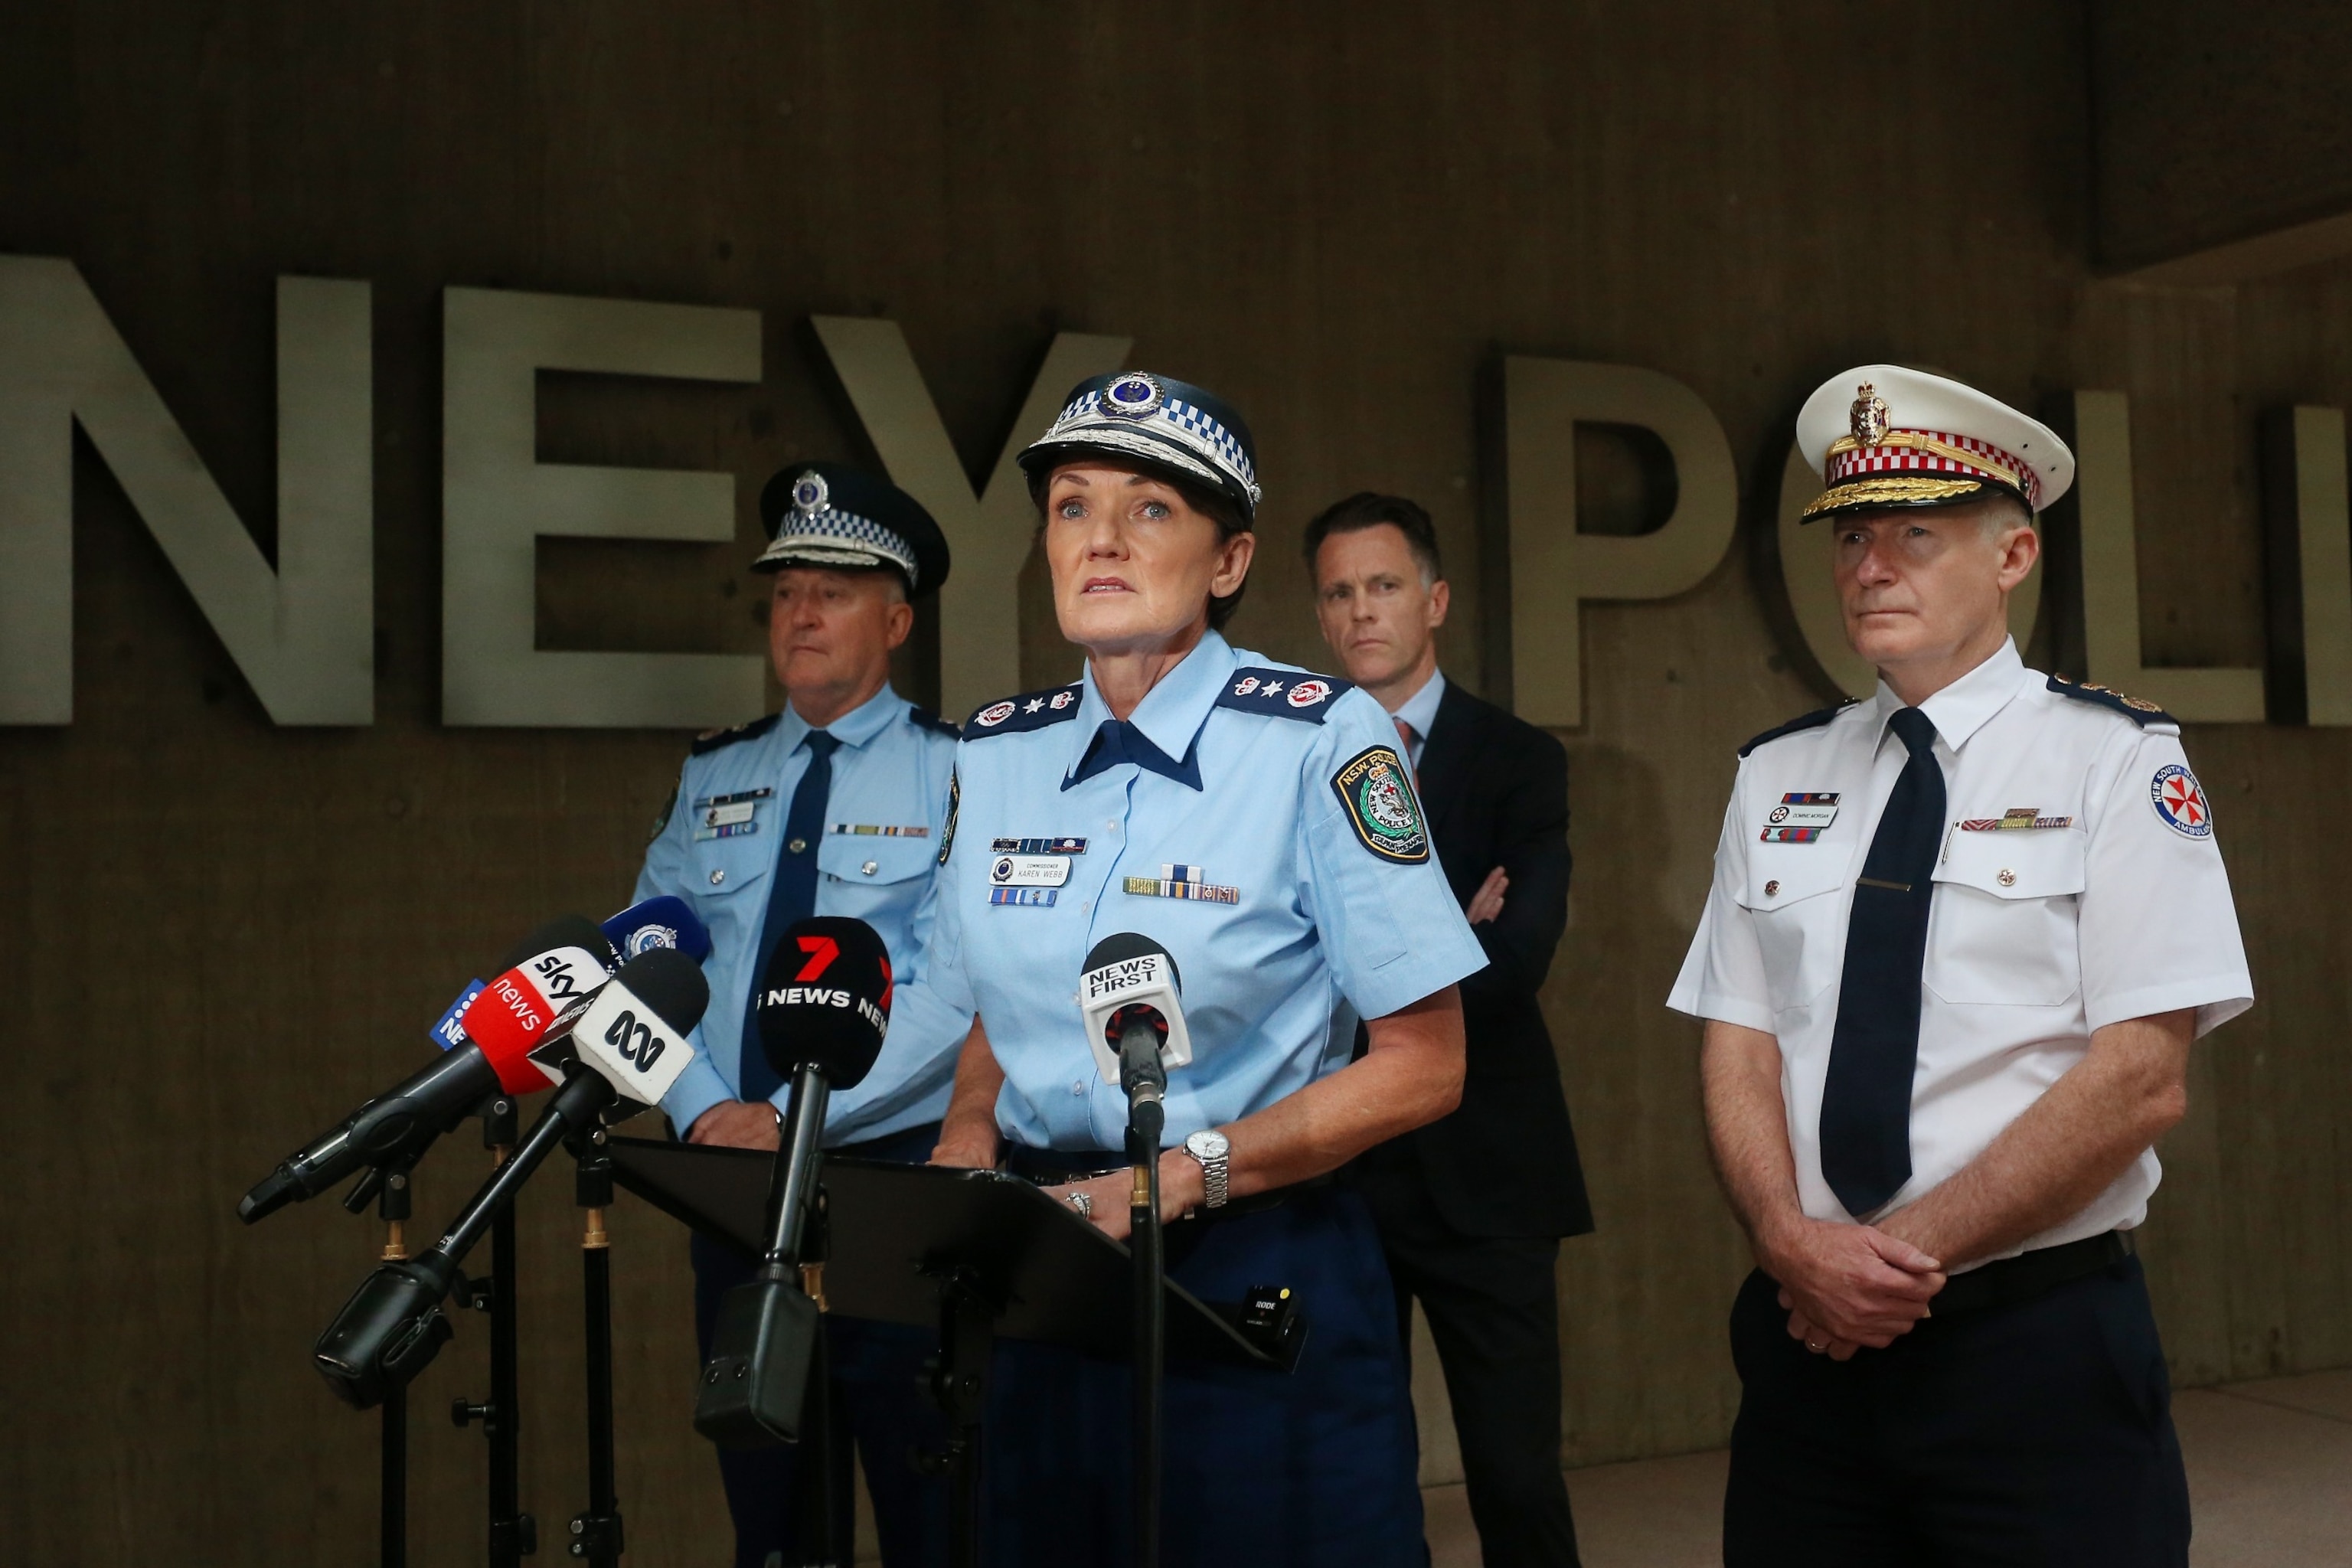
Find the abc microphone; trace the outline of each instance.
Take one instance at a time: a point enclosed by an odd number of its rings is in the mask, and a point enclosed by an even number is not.
[[[609,974],[614,951],[595,924],[580,916],[565,916],[542,926],[509,954],[509,967],[465,1005],[454,1024],[463,1042],[404,1082],[368,1101],[340,1124],[289,1156],[239,1202],[239,1217],[251,1225],[291,1203],[315,1197],[362,1168],[414,1161],[488,1095],[500,1089],[516,1095],[546,1087],[547,1080],[529,1063],[528,1055],[568,1009],[576,1008]]]
[[[753,1279],[730,1290],[721,1303],[709,1358],[698,1386],[694,1424],[699,1433],[723,1447],[746,1447],[798,1440],[816,1334],[818,1308],[801,1287],[798,1270],[806,1225],[814,1205],[823,1131],[830,1092],[856,1086],[873,1067],[887,1028],[893,979],[887,947],[871,926],[852,918],[815,917],[793,922],[780,941],[762,980],[757,1014],[764,1055],[791,1092],[770,1191],[768,1245]]]
[[[562,1085],[539,1120],[434,1246],[413,1259],[383,1265],[354,1293],[314,1346],[314,1363],[338,1397],[362,1410],[380,1404],[388,1389],[406,1384],[452,1335],[442,1307],[467,1254],[537,1168],[568,1134],[586,1128],[619,1098],[649,1104],[668,1088],[694,1054],[686,1039],[708,1005],[709,988],[697,963],[678,949],[656,947],[629,961],[560,1026],[572,1051]],[[535,1076],[545,1069],[550,1051],[543,1046],[528,1068]]]

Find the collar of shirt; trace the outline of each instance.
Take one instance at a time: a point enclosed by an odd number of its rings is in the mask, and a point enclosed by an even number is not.
[[[1161,752],[1171,767],[1158,770],[1200,789],[1196,763],[1188,774],[1183,767],[1200,731],[1238,662],[1232,647],[1213,629],[1153,687],[1129,717],[1130,727]],[[1090,659],[1083,676],[1080,706],[1064,773],[1064,788],[1069,788],[1105,722],[1114,718],[1097,687]]]
[[[884,731],[898,717],[904,704],[887,679],[875,695],[835,721],[823,727],[844,745],[862,747]],[[786,758],[799,752],[805,738],[814,728],[803,719],[788,701],[783,709],[780,730]]]
[[[2013,639],[2006,639],[2000,649],[1972,670],[1932,695],[1919,705],[1935,727],[1937,736],[1954,754],[2019,693],[2025,670]],[[1881,679],[1874,699],[1879,742],[1883,743],[1892,716],[1907,705]]]
[[[1442,670],[1435,670],[1421,689],[1392,712],[1391,718],[1409,726],[1412,732],[1412,755],[1406,760],[1417,767],[1420,752],[1433,725],[1446,686]]]

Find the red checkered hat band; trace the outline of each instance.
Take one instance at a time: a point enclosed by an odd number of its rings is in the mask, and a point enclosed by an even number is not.
[[[1866,475],[1890,473],[1946,474],[1990,480],[2021,492],[2034,510],[2040,510],[2040,479],[2032,465],[1981,439],[1952,433],[1923,430],[1890,430],[1881,442],[1864,447],[1847,437],[1836,442],[1826,458],[1823,479],[1830,488]]]

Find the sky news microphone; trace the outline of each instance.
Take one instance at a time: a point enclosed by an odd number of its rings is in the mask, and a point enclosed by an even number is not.
[[[569,1010],[579,1007],[610,973],[614,951],[595,923],[575,914],[551,921],[517,946],[502,973],[466,1002],[454,1022],[459,1043],[404,1082],[368,1101],[341,1123],[289,1157],[239,1202],[239,1217],[250,1225],[291,1203],[315,1197],[364,1167],[413,1162],[489,1094],[501,1089],[518,1095],[547,1087],[548,1081],[529,1060],[529,1054]]]
[[[708,1363],[698,1388],[694,1426],[703,1436],[726,1447],[747,1447],[797,1440],[817,1327],[818,1308],[802,1289],[798,1271],[808,1217],[814,1206],[824,1119],[831,1091],[854,1087],[872,1069],[887,1032],[894,979],[886,945],[871,926],[852,918],[815,917],[793,922],[777,945],[761,982],[757,1014],[763,1053],[792,1089],[772,1179],[768,1246],[752,1280],[730,1289],[721,1302]]]
[[[625,963],[568,1024],[573,1060],[547,1110],[432,1247],[412,1259],[383,1265],[354,1293],[314,1346],[314,1363],[339,1398],[359,1409],[372,1408],[428,1363],[452,1335],[443,1306],[465,1257],[555,1147],[570,1133],[586,1129],[618,1099],[650,1104],[693,1055],[687,1039],[708,1005],[709,988],[698,963],[679,950],[657,946]]]
[[[1101,939],[1086,958],[1079,995],[1088,1038],[1106,1081],[1118,1082],[1129,1100],[1131,1126],[1156,1150],[1163,1125],[1167,1069],[1189,1064],[1192,1056],[1181,1005],[1181,980],[1174,959],[1160,943],[1139,933],[1122,932]]]

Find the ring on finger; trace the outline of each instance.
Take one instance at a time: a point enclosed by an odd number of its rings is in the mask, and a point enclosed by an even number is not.
[[[1810,1351],[1818,1353],[1824,1352],[1826,1348],[1826,1342],[1809,1338],[1806,1342],[1807,1347]]]
[[[1091,1219],[1093,1204],[1091,1194],[1078,1190],[1068,1194],[1067,1201],[1082,1218]]]

